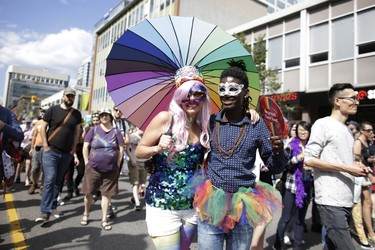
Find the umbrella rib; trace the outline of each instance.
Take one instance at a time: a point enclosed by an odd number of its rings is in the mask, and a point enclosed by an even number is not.
[[[151,114],[156,110],[159,105],[162,100],[163,102],[163,98],[161,98],[158,102],[158,104],[154,106],[154,107],[150,113]],[[138,110],[142,107],[140,106],[132,112],[129,116],[130,116],[138,112]],[[173,86],[164,96],[167,96],[170,92],[174,90]],[[167,84],[166,86],[161,89],[162,90],[169,87],[168,86]]]

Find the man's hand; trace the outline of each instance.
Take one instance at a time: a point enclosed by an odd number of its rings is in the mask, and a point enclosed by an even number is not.
[[[359,177],[365,177],[369,175],[369,174],[373,172],[370,167],[368,167],[359,162],[354,162],[353,166],[349,168],[349,170],[347,172],[354,176]]]
[[[76,168],[79,164],[79,160],[76,154],[73,155],[74,159],[74,165]]]
[[[282,141],[281,137],[277,136],[272,136],[271,135],[270,140],[272,144],[272,148],[274,152],[278,153],[282,152],[282,151],[284,148],[283,139]]]
[[[5,124],[4,123],[1,119],[0,121],[0,130],[2,130]]]

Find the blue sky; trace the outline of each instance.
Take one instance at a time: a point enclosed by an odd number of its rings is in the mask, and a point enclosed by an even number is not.
[[[41,70],[44,69],[54,72],[68,74],[74,82],[78,68],[83,60],[92,54],[94,25],[112,8],[122,1],[120,0],[0,0],[0,97],[3,96],[5,77],[5,73],[9,65],[13,65]]]

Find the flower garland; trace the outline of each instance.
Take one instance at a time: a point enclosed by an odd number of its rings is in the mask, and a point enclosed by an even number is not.
[[[303,160],[295,164],[295,171],[294,175],[296,187],[296,192],[295,203],[298,208],[302,208],[303,206],[303,199],[306,195],[302,178]],[[298,156],[301,152],[300,139],[296,137],[291,141],[291,150],[292,158]]]

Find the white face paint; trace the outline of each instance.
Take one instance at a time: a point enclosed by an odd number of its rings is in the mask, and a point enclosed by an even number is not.
[[[243,84],[239,84],[235,82],[227,82],[223,83],[220,83],[218,86],[218,92],[219,96],[236,96],[241,93],[242,89],[244,86]],[[233,79],[227,78],[227,80],[231,81]]]

